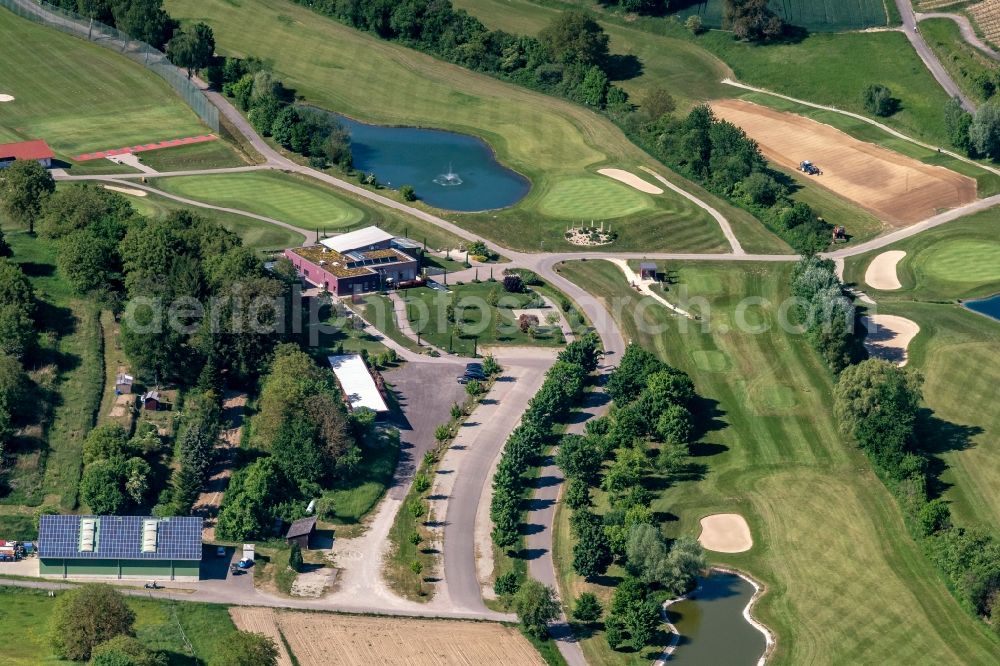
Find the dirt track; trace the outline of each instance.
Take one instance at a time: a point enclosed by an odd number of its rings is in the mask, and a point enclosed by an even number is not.
[[[276,637],[283,634],[300,666],[319,666],[329,664],[344,666],[367,666],[371,664],[419,666],[437,666],[495,664],[514,666],[544,666],[545,662],[527,640],[515,629],[495,623],[339,615],[323,613],[289,612],[257,608],[233,608],[231,614],[238,627]]]
[[[720,100],[710,104],[716,115],[737,125],[759,143],[762,152],[770,160],[788,169],[796,169],[802,160],[810,160],[823,170],[823,175],[813,177],[814,182],[869,210],[893,227],[905,227],[930,217],[943,209],[955,208],[976,199],[976,180],[941,167],[931,166],[876,145],[860,141],[832,127],[807,118],[739,100]]]

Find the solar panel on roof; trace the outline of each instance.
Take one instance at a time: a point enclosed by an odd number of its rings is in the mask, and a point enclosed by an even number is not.
[[[39,556],[45,558],[90,558],[172,560],[201,560],[202,538],[202,519],[197,517],[184,517],[158,518],[146,516],[41,516],[39,528]],[[83,550],[84,520],[94,525],[92,550]],[[147,521],[155,525],[155,547],[151,550],[144,549]]]

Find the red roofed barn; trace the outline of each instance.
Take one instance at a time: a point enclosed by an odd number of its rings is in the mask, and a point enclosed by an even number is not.
[[[34,140],[12,143],[0,144],[0,168],[7,168],[16,160],[35,160],[48,169],[55,154],[43,139]]]

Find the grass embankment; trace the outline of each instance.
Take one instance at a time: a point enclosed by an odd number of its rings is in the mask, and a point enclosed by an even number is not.
[[[222,646],[236,630],[224,605],[160,601],[128,597],[127,603],[136,614],[136,635],[147,647],[166,652],[171,665],[190,666],[212,662]],[[4,662],[13,666],[33,666],[40,663],[54,663],[61,662],[52,652],[48,634],[49,623],[57,598],[49,597],[46,591],[0,586],[0,645],[4,645]],[[193,653],[187,648],[188,641],[193,649]]]
[[[94,424],[100,404],[104,378],[101,330],[97,306],[76,296],[69,285],[55,269],[55,243],[46,239],[30,236],[24,231],[7,232],[7,237],[14,254],[12,261],[20,266],[32,284],[39,304],[35,316],[39,339],[39,350],[33,353],[29,373],[37,383],[46,388],[49,396],[38,405],[39,425],[28,428],[13,449],[13,462],[4,474],[4,495],[0,503],[37,506],[45,501],[67,511],[77,507],[78,485],[82,469],[82,447],[84,438]]]
[[[855,0],[851,2],[830,2],[830,0],[797,0],[793,2],[771,2],[771,7],[786,23],[805,28],[812,32],[837,32],[898,24],[900,21],[893,2],[882,0]],[[675,13],[679,18],[683,19],[696,14],[702,18],[706,27],[719,28],[723,22],[723,0],[703,0],[696,2],[678,3],[683,6]]]
[[[400,451],[399,437],[387,435],[372,436],[371,441],[362,442],[362,461],[357,471],[344,481],[323,493],[324,505],[331,507],[323,516],[324,521],[337,525],[357,525],[374,508],[392,482],[392,478],[398,462]]]
[[[416,353],[423,353],[427,351],[426,347],[421,346],[402,333],[399,327],[399,323],[396,317],[393,303],[389,297],[379,294],[368,294],[360,297],[364,300],[359,304],[352,303],[350,298],[343,301],[358,313],[365,321],[369,322],[382,334],[407,349]]]
[[[195,114],[164,81],[151,71],[111,50],[18,17],[8,10],[0,9],[0,62],[5,63],[1,93],[14,95],[15,101],[0,105],[0,142],[43,137],[64,161],[81,153],[202,134],[208,131]]]
[[[991,663],[999,640],[960,608],[904,528],[899,509],[858,450],[839,435],[832,414],[831,377],[804,339],[784,334],[777,324],[777,309],[786,298],[790,265],[747,264],[738,267],[690,262],[670,265],[679,280],[666,294],[673,299],[685,284],[691,295],[705,298],[711,309],[703,313],[708,330],[699,322],[687,322],[654,305],[637,311],[638,300],[611,263],[592,261],[562,265],[562,273],[605,300],[630,298],[619,319],[627,336],[690,374],[702,399],[695,410],[703,436],[692,446],[691,479],[661,490],[652,505],[670,536],[699,533],[698,519],[714,512],[737,512],[747,517],[756,543],[749,553],[729,555],[710,553],[710,561],[746,570],[768,586],[755,614],[778,635],[772,663],[851,662]],[[588,586],[566,570],[570,562],[567,517],[563,511],[557,524],[556,562],[560,567],[564,598],[571,599]],[[609,652],[601,634],[582,643],[591,664],[628,664],[631,657]],[[753,335],[737,328],[741,311],[748,325],[769,324],[770,329]],[[765,304],[739,308],[746,297],[763,297]],[[597,591],[607,599],[612,588],[599,585]]]
[[[426,287],[403,291],[408,319],[414,331],[420,334],[421,339],[443,350],[473,357],[480,347],[498,345],[523,346],[557,346],[565,343],[559,324],[549,325],[544,318],[550,313],[557,313],[551,308],[543,310],[534,334],[521,331],[513,310],[531,307],[540,303],[533,293],[506,293],[501,282],[486,282],[449,285],[450,294]],[[449,304],[454,305],[454,322],[448,321],[447,310]],[[490,303],[495,298],[496,304]]]
[[[543,241],[546,249],[575,249],[562,238],[566,224],[580,221],[572,209],[554,217],[542,212],[556,185],[568,179],[585,178],[596,184],[605,179],[594,171],[604,165],[634,170],[641,165],[649,165],[675,181],[684,183],[629,142],[609,120],[580,106],[487,77],[361,33],[292,3],[245,0],[239,7],[221,2],[206,3],[193,0],[171,0],[166,7],[174,16],[207,21],[212,26],[222,52],[242,55],[248,52],[273,60],[276,74],[309,103],[369,122],[434,127],[474,134],[488,141],[502,162],[529,178],[534,186],[530,194],[512,209],[479,214],[449,214],[449,218],[481,235],[521,249],[537,249]],[[616,216],[613,223],[620,235],[616,248],[685,249],[696,251],[726,248],[719,226],[706,213],[678,195],[669,192],[651,198],[653,205],[643,212]],[[730,208],[713,197],[707,198],[725,209]]]
[[[988,98],[983,92],[982,88],[975,83],[976,78],[982,76],[995,81],[997,63],[966,42],[962,36],[958,24],[949,19],[929,19],[919,22],[920,33],[948,72],[963,91],[970,97],[980,102],[985,102]]]
[[[959,306],[957,299],[984,296],[1000,292],[1000,216],[994,211],[987,211],[932,230],[887,248],[908,252],[896,267],[903,288],[893,292],[873,290],[864,283],[864,273],[871,260],[884,250],[849,259],[844,276],[877,299],[879,313],[896,314],[914,320],[921,328],[909,348],[909,364],[924,376],[924,400],[929,411],[929,430],[921,439],[937,444],[936,454],[946,467],[941,476],[944,498],[951,502],[951,512],[960,526],[984,526],[1000,534],[1000,495],[994,491],[1000,484],[1000,414],[995,407],[996,387],[1000,381],[1000,323]]]
[[[223,140],[217,140],[151,151],[137,154],[142,163],[160,172],[247,166],[250,160],[242,150]]]

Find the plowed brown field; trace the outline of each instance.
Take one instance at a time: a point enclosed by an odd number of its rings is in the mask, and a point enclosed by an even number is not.
[[[767,159],[794,171],[802,160],[813,161],[824,173],[811,177],[812,181],[871,211],[891,226],[905,227],[930,217],[940,211],[971,202],[976,198],[976,180],[941,167],[929,165],[874,144],[860,141],[837,129],[798,115],[782,112],[740,100],[721,100],[710,103],[716,116],[737,125],[756,141]]]
[[[281,639],[276,620],[276,613],[274,609],[268,608],[238,607],[231,607],[229,611],[231,618],[238,629],[245,631],[263,634],[273,639],[278,649],[279,655],[277,662],[278,666],[292,666],[292,662]]]
[[[478,666],[484,664],[503,664],[507,666],[545,666],[545,662],[530,643],[515,629],[498,624],[485,622],[430,620],[395,617],[373,617],[287,611],[253,608],[233,608],[230,612],[239,628],[277,637],[279,627],[300,666],[369,666],[373,664],[384,666]]]

